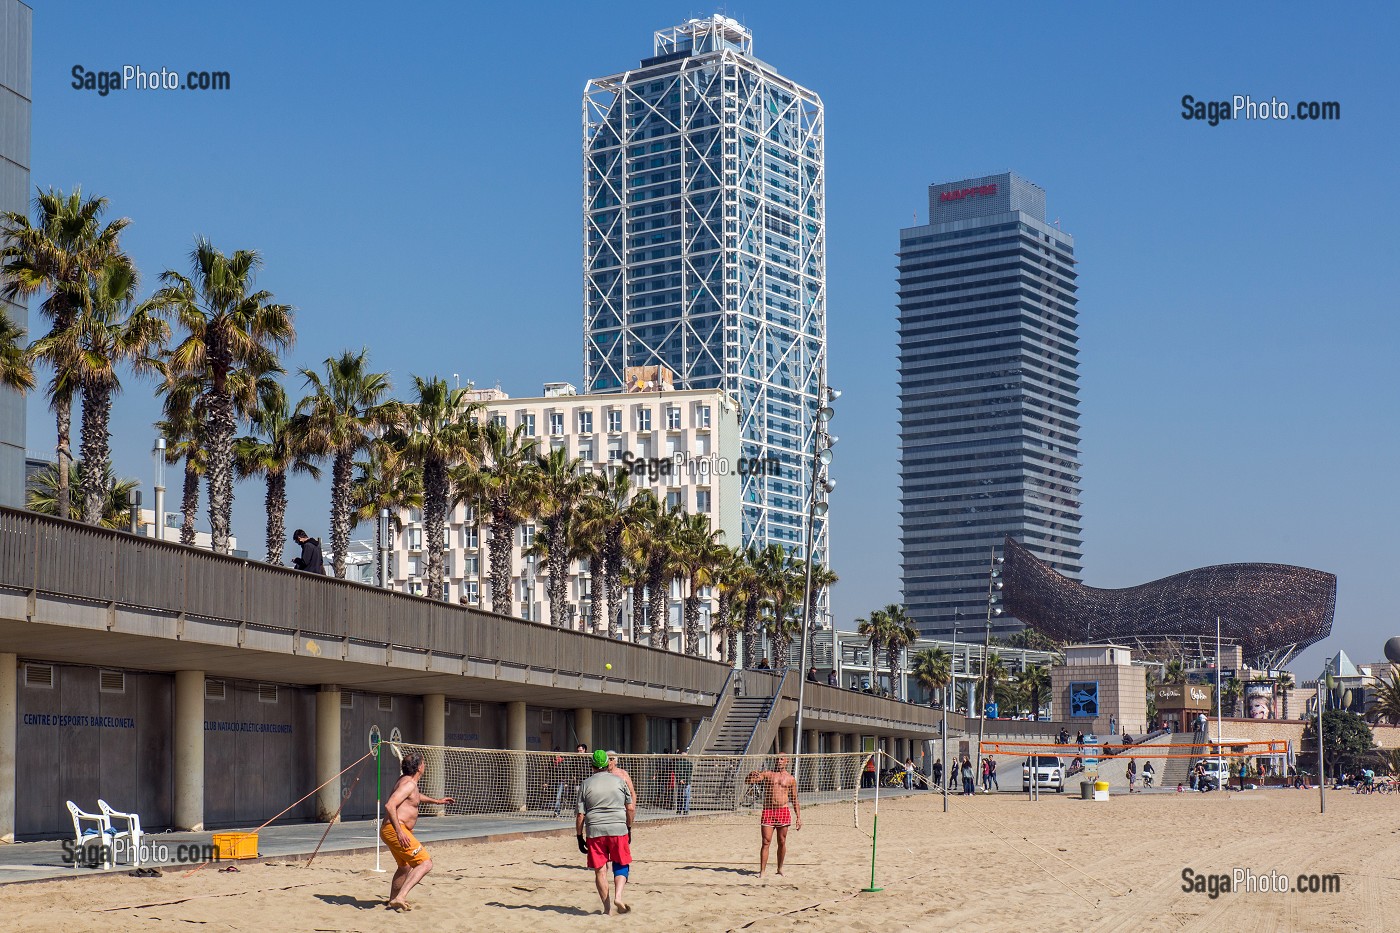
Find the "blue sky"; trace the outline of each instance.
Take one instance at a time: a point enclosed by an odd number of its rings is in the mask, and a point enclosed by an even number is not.
[[[831,381],[842,389],[833,519],[834,604],[841,624],[899,596],[894,268],[899,228],[927,220],[926,185],[1013,168],[1047,189],[1049,215],[1076,237],[1079,278],[1086,583],[1114,588],[1221,561],[1279,561],[1338,573],[1337,646],[1358,660],[1378,658],[1383,639],[1400,631],[1392,557],[1400,509],[1388,483],[1400,465],[1397,380],[1397,120],[1397,10],[1299,5],[877,4],[806,2],[727,5],[755,34],[755,53],[824,97],[827,123]],[[103,193],[133,223],[126,241],[150,285],[164,267],[182,268],[196,233],[226,249],[257,248],[267,261],[260,283],[299,309],[294,367],[361,345],[402,386],[412,374],[443,374],[532,396],[547,379],[581,382],[580,97],[586,79],[624,69],[650,53],[652,32],[713,9],[660,3],[528,4],[245,3],[196,8],[174,3],[49,3],[35,2],[32,183]],[[231,72],[230,92],[90,92],[71,89],[71,68],[118,69],[124,64]],[[1207,124],[1181,119],[1182,97],[1340,101],[1341,121]],[[149,387],[133,380],[114,408],[116,468],[148,481],[155,404]],[[318,533],[326,528],[327,487],[294,481],[290,522]],[[241,546],[261,553],[261,486],[241,484],[234,518]],[[41,400],[30,402],[29,449],[51,450],[54,429]],[[1321,648],[1294,666],[1305,673],[1320,667]]]

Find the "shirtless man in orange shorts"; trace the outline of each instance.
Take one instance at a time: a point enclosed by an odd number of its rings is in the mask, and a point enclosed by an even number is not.
[[[408,893],[431,871],[433,864],[424,846],[416,840],[412,832],[418,817],[420,803],[450,805],[456,801],[450,797],[435,799],[422,794],[419,789],[419,783],[426,769],[423,757],[417,752],[407,751],[402,758],[402,774],[385,805],[385,815],[380,832],[381,838],[389,848],[398,866],[391,882],[390,898],[387,906],[391,909],[405,911],[411,909],[406,901]]]
[[[786,851],[787,832],[790,826],[800,831],[802,825],[796,780],[788,771],[788,756],[779,755],[772,770],[750,772],[746,780],[747,785],[766,784],[761,822],[760,879],[765,875],[771,842],[775,831],[778,839],[776,875],[782,877]]]

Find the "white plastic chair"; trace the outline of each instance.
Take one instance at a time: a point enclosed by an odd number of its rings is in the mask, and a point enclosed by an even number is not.
[[[117,839],[127,839],[130,843],[132,855],[130,863],[134,866],[139,866],[141,862],[140,851],[142,832],[139,815],[117,811],[110,806],[105,800],[99,799],[98,804],[102,815],[106,818],[109,836],[114,850]],[[117,830],[114,825],[118,820],[126,822],[126,830]]]
[[[80,849],[91,843],[102,846],[104,864],[112,865],[111,828],[107,815],[90,813],[80,810],[75,803],[70,800],[67,805],[73,820],[76,846]],[[93,822],[96,828],[84,829],[83,822]],[[80,859],[74,858],[73,865],[75,870],[79,867]]]

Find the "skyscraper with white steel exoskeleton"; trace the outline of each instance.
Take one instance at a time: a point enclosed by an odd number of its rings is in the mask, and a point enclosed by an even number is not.
[[[743,534],[742,546],[777,543],[801,553],[809,490],[813,416],[826,356],[826,318],[823,108],[819,97],[753,56],[753,34],[733,19],[716,15],[655,33],[654,55],[635,68],[588,82],[583,99],[585,379],[589,393],[637,391],[627,378],[631,368],[663,366],[673,372],[676,389],[722,388],[739,403],[743,457],[747,463],[776,464],[776,469],[749,470],[742,478]],[[825,521],[818,519],[813,553],[824,562],[827,548]]]

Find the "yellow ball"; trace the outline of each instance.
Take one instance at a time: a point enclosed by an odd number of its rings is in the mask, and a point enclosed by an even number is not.
[[[605,669],[607,670],[611,670],[612,668],[612,664],[610,663],[606,663],[605,665]]]

